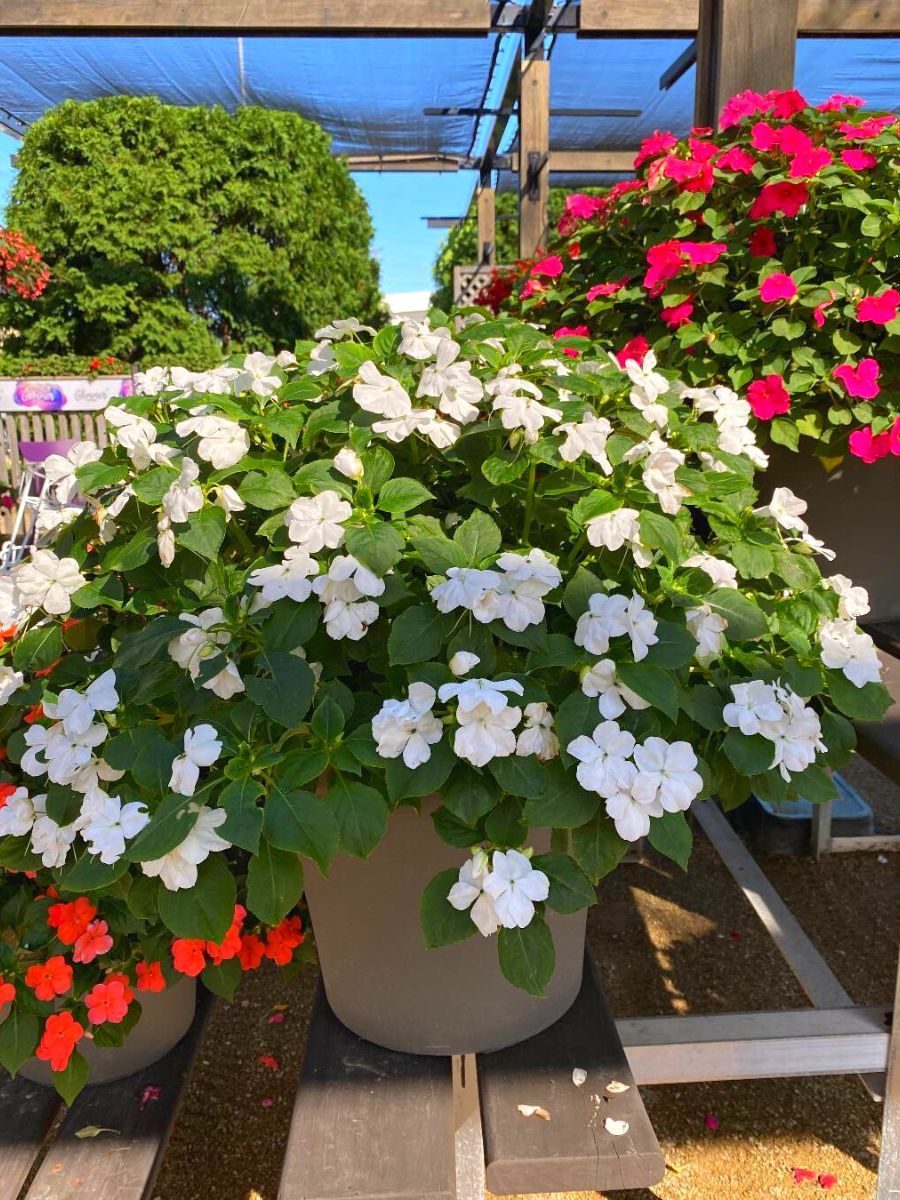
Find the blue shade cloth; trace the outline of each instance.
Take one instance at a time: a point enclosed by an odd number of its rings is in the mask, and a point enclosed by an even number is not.
[[[154,95],[169,103],[185,105],[221,105],[231,111],[243,103],[299,112],[321,124],[333,136],[335,151],[348,153],[420,151],[467,154],[477,124],[474,117],[425,117],[424,107],[479,106],[485,89],[495,37],[461,39],[235,38],[178,37],[148,38],[0,37],[0,106],[28,124],[65,99],[84,100],[119,94]]]
[[[818,104],[834,93],[857,95],[867,101],[867,109],[900,111],[900,38],[800,38],[797,47],[795,73],[795,85],[811,103]]]

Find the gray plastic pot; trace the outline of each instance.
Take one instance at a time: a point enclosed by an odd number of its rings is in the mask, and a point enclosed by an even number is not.
[[[406,806],[392,814],[386,836],[366,862],[339,855],[326,879],[313,867],[307,871],[306,890],[326,994],[335,1015],[358,1036],[390,1049],[420,1054],[443,1055],[493,1051],[539,1033],[562,1016],[576,999],[582,979],[586,912],[565,916],[546,912],[556,949],[556,968],[544,998],[535,998],[508,983],[498,966],[496,938],[484,938],[479,932],[463,942],[429,951],[425,948],[419,922],[419,903],[423,888],[439,871],[461,866],[468,854],[440,842],[429,815],[440,802],[434,797],[422,801],[422,815]],[[549,833],[541,830],[530,842],[538,853],[549,850]]]
[[[196,1007],[196,983],[194,979],[183,978],[160,993],[138,993],[142,1011],[140,1019],[130,1033],[121,1048],[98,1047],[86,1036],[77,1045],[77,1049],[87,1061],[90,1069],[89,1084],[110,1082],[144,1070],[166,1055],[185,1035],[192,1024]],[[36,1083],[52,1086],[52,1073],[48,1063],[32,1058],[21,1069],[19,1074]],[[0,1023],[8,1010],[0,1007]]]

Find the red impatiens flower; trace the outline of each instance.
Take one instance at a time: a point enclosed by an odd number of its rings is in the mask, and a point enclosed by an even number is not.
[[[791,276],[783,273],[776,272],[766,277],[760,284],[759,293],[762,300],[766,303],[774,303],[780,301],[791,301],[797,294],[797,286]]]
[[[563,274],[564,265],[561,256],[557,254],[552,254],[534,263],[531,269],[531,275],[539,277],[556,278]]]
[[[790,407],[790,395],[784,384],[783,377],[777,374],[770,374],[759,380],[752,381],[748,389],[748,400],[755,416],[761,420],[770,420],[775,416],[788,412]]]
[[[812,147],[796,154],[792,159],[789,171],[789,175],[793,178],[811,178],[815,176],[822,170],[833,162],[833,153],[825,147]]]
[[[642,366],[645,357],[650,348],[648,340],[642,335],[636,335],[627,342],[615,355],[616,361],[623,370],[628,362],[633,361]]]
[[[880,388],[877,382],[880,372],[879,363],[873,358],[865,358],[854,368],[850,363],[834,368],[832,373],[844,386],[849,396],[865,399],[872,399],[879,394]]]
[[[66,993],[72,985],[73,973],[72,968],[61,955],[50,957],[44,964],[36,964],[29,968],[25,976],[25,984],[33,989],[38,1000],[50,1001]]]
[[[73,960],[78,963],[87,964],[109,951],[113,945],[113,938],[109,935],[107,922],[100,920],[94,920],[88,926],[85,931],[75,942],[73,954]]]
[[[751,256],[758,257],[773,257],[777,251],[777,247],[774,232],[766,226],[762,226],[753,230],[748,241],[748,246]]]
[[[870,140],[876,138],[887,128],[895,124],[898,118],[895,114],[886,114],[882,116],[868,118],[858,125],[848,122],[843,122],[838,125],[838,129],[843,133],[848,140]]]
[[[127,1014],[129,1006],[126,996],[126,989],[119,980],[98,983],[85,997],[84,1001],[86,1005],[90,1022],[95,1025],[107,1023],[118,1024],[122,1022]]]
[[[724,243],[707,242],[699,243],[691,241],[684,241],[680,243],[682,251],[693,266],[714,264],[728,248]]]
[[[140,960],[136,965],[136,986],[138,991],[157,993],[166,990],[166,982],[163,975],[161,962],[157,961],[150,963]]]
[[[91,359],[89,364],[91,369],[97,370],[101,365],[101,361],[97,358]]]
[[[243,934],[241,941],[241,948],[239,956],[240,965],[244,972],[258,969],[265,954],[265,943],[254,933]]]
[[[841,158],[844,163],[852,169],[859,172],[871,169],[877,166],[878,162],[877,156],[871,152],[856,148],[846,149],[841,151]]]
[[[16,784],[0,784],[0,809],[6,807],[10,796],[19,789]]]
[[[206,961],[204,951],[206,944],[204,940],[190,939],[176,939],[172,945],[173,962],[176,970],[185,975],[192,977],[198,976],[205,969]]]
[[[581,325],[574,327],[562,326],[555,331],[553,335],[554,339],[559,339],[565,337],[578,336],[585,337],[589,336],[590,331],[586,325]],[[563,349],[563,354],[571,358],[576,358],[580,357],[580,351],[571,347],[567,347]]]
[[[664,154],[678,144],[678,138],[670,132],[662,132],[656,129],[653,134],[643,139],[633,165],[635,171],[646,161]]]
[[[894,289],[887,289],[874,296],[865,297],[857,302],[856,313],[858,321],[866,321],[881,325],[885,325],[897,319],[900,302],[900,292]]]
[[[84,1028],[68,1011],[48,1016],[44,1029],[43,1035],[35,1053],[37,1058],[50,1064],[51,1070],[61,1072],[66,1070],[76,1045],[84,1035]]]
[[[790,158],[812,149],[814,144],[811,137],[804,131],[792,125],[788,125],[781,128],[779,132],[779,147],[786,156]]]
[[[2,975],[0,975],[0,1007],[6,1004],[12,1003],[15,999],[16,993],[15,987],[12,983],[5,981]]]
[[[224,961],[232,960],[240,953],[241,943],[241,930],[248,911],[240,904],[235,906],[232,924],[221,943],[206,942],[206,951],[214,965],[219,965]]]
[[[676,240],[669,240],[650,247],[646,250],[646,260],[648,267],[643,280],[643,285],[651,296],[658,295],[663,289],[666,282],[679,274],[686,264],[681,244]]]
[[[43,718],[44,714],[43,705],[39,702],[31,707],[24,715],[23,719],[26,724],[32,724]]]
[[[48,926],[56,930],[58,939],[65,945],[73,945],[84,934],[95,917],[97,910],[87,897],[80,897],[71,902],[52,905],[48,910],[47,921]]]
[[[599,297],[605,297],[614,295],[627,286],[628,280],[623,278],[622,280],[609,282],[593,285],[588,291],[586,297],[588,303]]]
[[[751,144],[755,149],[765,152],[770,152],[780,148],[780,140],[781,130],[764,121],[757,121],[751,129]]]
[[[792,183],[784,181],[765,184],[751,206],[748,216],[752,219],[763,219],[780,213],[787,217],[796,216],[802,206],[808,202],[809,192],[805,183]]]
[[[683,325],[690,323],[694,307],[692,297],[689,296],[686,300],[678,304],[661,308],[660,319],[671,329],[676,329]]]
[[[711,164],[708,160],[695,156],[684,160],[673,155],[665,159],[662,172],[664,176],[677,182],[679,192],[709,192],[715,183]]]
[[[807,1168],[797,1167],[791,1168],[793,1183],[800,1184],[807,1182],[812,1182],[816,1180],[817,1176],[816,1172]]]
[[[299,915],[290,918],[286,918],[275,928],[268,931],[265,955],[279,965],[285,965],[290,962],[295,948],[303,943],[305,936],[302,931],[302,923]]]
[[[846,107],[863,107],[866,102],[861,98],[852,95],[834,94],[817,106],[817,110],[821,112],[826,112],[837,111]]]
[[[775,117],[782,120],[787,120],[807,107],[808,103],[804,96],[796,89],[789,89],[784,91],[774,90],[768,92],[766,98]]]
[[[717,169],[745,174],[751,173],[758,160],[744,148],[740,146],[735,146],[720,154],[716,159],[714,164]]]
[[[888,456],[891,452],[891,434],[888,430],[876,435],[871,427],[865,427],[853,431],[848,438],[850,453],[869,464]]]

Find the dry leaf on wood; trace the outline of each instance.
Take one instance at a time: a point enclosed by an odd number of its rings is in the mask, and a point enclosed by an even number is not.
[[[120,1131],[113,1129],[100,1127],[93,1125],[88,1125],[76,1131],[75,1136],[81,1139],[95,1138],[104,1133],[119,1135]]]
[[[540,1106],[521,1104],[517,1106],[519,1112],[526,1117],[536,1116],[546,1121],[550,1121],[550,1114],[546,1109]]]

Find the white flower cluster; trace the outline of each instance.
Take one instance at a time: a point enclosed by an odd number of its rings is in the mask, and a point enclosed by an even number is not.
[[[0,577],[0,625],[18,624],[40,609],[52,616],[65,616],[71,609],[71,596],[87,583],[81,572],[78,562],[70,557],[58,557],[51,549],[34,549],[31,558],[20,563]]]
[[[753,510],[758,515],[771,518],[784,530],[793,535],[785,540],[804,544],[827,560],[833,560],[836,556],[834,552],[824,546],[822,542],[811,534],[803,517],[808,507],[807,502],[793,493],[790,488],[776,487],[768,504]]]
[[[223,610],[219,607],[212,607],[197,614],[183,613],[178,618],[190,627],[168,643],[168,655],[183,669],[187,671],[192,680],[196,680],[205,661],[213,658],[222,663],[221,668],[213,675],[202,682],[203,687],[210,690],[221,699],[228,699],[245,690],[245,685],[234,662],[223,654],[222,648],[230,644],[233,636],[227,627]]]
[[[872,637],[860,630],[853,618],[838,617],[837,619],[820,621],[818,632],[821,648],[821,660],[826,667],[839,670],[859,689],[870,683],[880,683],[882,666]]]
[[[815,710],[805,704],[802,698],[779,682],[770,683],[760,680],[752,680],[745,683],[731,685],[733,702],[724,705],[723,718],[729,727],[737,729],[746,736],[760,735],[774,744],[774,757],[768,769],[777,767],[783,779],[789,782],[792,775],[803,771],[814,763],[817,752],[825,752],[827,748],[822,740],[820,720]]]
[[[432,588],[431,596],[440,612],[446,613],[462,608],[471,612],[477,621],[484,623],[499,619],[509,629],[520,632],[544,619],[545,613],[543,597],[562,583],[562,575],[558,568],[542,550],[534,549],[525,554],[510,552],[500,554],[492,569],[454,567],[448,568],[446,581]]]
[[[469,909],[472,920],[484,937],[492,936],[500,928],[526,928],[535,916],[535,903],[546,900],[549,894],[549,879],[545,873],[533,867],[527,854],[516,850],[494,851],[492,858],[484,849],[478,849],[460,870],[458,880],[448,893],[447,900],[458,911]]]
[[[241,367],[224,364],[207,372],[197,373],[178,367],[155,367],[135,375],[135,392],[139,395],[156,395],[165,390],[174,388],[186,396],[227,395],[239,395],[249,392],[261,397],[269,396],[283,384],[284,378],[276,372],[276,368],[283,369],[296,364],[296,357],[288,351],[283,351],[274,357],[257,351],[246,356]]]
[[[658,642],[656,619],[646,607],[644,599],[635,592],[630,599],[622,594],[595,593],[590,596],[588,610],[578,618],[574,641],[590,653],[601,656],[607,654],[611,638],[628,635],[635,661],[646,658],[650,647]]]
[[[652,551],[641,543],[639,532],[639,514],[637,510],[627,507],[622,507],[589,519],[586,526],[586,533],[589,544],[615,552],[626,546],[630,550],[637,565],[643,568],[648,567],[652,560]]]
[[[696,769],[698,763],[695,753],[686,741],[671,742],[659,737],[649,737],[639,745],[631,733],[621,729],[616,721],[607,720],[597,726],[590,737],[582,735],[567,745],[568,752],[579,761],[575,774],[582,787],[603,797],[607,814],[613,819],[617,833],[626,841],[635,841],[649,833],[651,817],[662,817],[665,812],[685,811],[702,789],[703,781]]]
[[[688,388],[678,384],[675,389],[681,397],[692,401],[696,412],[703,414],[711,414],[718,433],[718,448],[725,453],[745,456],[761,470],[768,466],[768,455],[757,445],[755,435],[750,427],[752,412],[750,404],[725,385],[703,388]],[[709,452],[701,452],[700,457],[703,464],[707,469],[719,472],[729,469]]]

